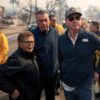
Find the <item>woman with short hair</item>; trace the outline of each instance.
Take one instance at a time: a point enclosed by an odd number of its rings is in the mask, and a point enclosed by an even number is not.
[[[20,33],[17,39],[18,45],[18,49],[9,57],[7,61],[4,65],[0,66],[0,89],[4,91],[5,92],[9,93],[10,99],[11,100],[35,100],[35,96],[38,90],[39,85],[38,80],[38,67],[35,60],[34,56],[33,49],[35,45],[35,39],[32,33],[27,31]]]

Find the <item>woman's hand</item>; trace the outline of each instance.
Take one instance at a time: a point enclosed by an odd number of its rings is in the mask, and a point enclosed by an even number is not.
[[[15,100],[16,100],[16,99],[20,94],[18,90],[16,88],[12,94],[11,93],[11,98],[13,98]]]
[[[94,74],[94,80],[98,81],[97,80],[99,79],[99,75],[96,71]]]

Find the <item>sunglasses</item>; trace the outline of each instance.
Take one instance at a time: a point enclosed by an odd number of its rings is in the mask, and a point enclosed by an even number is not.
[[[70,16],[68,17],[69,21],[77,20],[78,21],[82,18],[79,16]]]

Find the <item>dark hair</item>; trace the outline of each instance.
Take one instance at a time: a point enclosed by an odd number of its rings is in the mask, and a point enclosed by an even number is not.
[[[36,16],[40,14],[47,14],[49,13],[45,10],[39,10],[36,12]]]
[[[50,15],[49,14],[49,19],[53,18],[51,17],[56,17],[56,15],[52,15],[54,14]]]
[[[99,29],[99,22],[95,21],[91,21],[90,23],[97,28],[98,31]]]
[[[23,41],[24,38],[32,36],[34,39],[34,36],[31,32],[27,31],[26,31],[19,33],[19,34],[17,38],[18,43],[19,42]]]

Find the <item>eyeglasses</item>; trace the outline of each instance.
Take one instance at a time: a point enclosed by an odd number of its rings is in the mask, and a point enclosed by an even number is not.
[[[69,21],[71,21],[75,20],[79,21],[81,17],[79,16],[70,16],[68,17]]]
[[[33,44],[35,42],[33,41],[20,41],[27,44]]]

